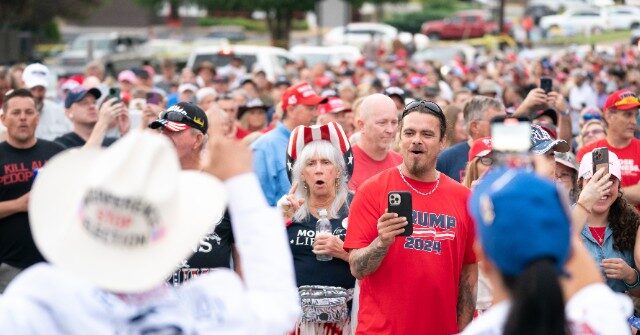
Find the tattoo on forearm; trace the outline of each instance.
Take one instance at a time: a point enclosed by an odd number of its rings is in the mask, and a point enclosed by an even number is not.
[[[358,250],[352,251],[350,258],[351,269],[355,277],[361,278],[375,271],[379,266],[386,254],[388,249],[380,246],[373,241],[368,247]]]
[[[474,292],[474,286],[471,282],[473,277],[471,271],[465,271],[463,270],[461,274],[458,297],[457,306],[457,315],[458,325],[461,331],[472,320],[475,308],[476,300]]]

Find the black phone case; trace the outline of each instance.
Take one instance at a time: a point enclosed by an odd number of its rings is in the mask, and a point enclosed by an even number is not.
[[[552,91],[552,81],[550,78],[542,77],[540,81],[540,88],[544,90],[547,94]]]
[[[402,191],[392,191],[388,193],[388,212],[392,213],[396,213],[400,216],[406,217],[408,222],[407,226],[405,226],[405,231],[399,236],[408,236],[412,235],[413,231],[412,204],[412,196],[410,192]]]
[[[594,175],[598,169],[602,167],[604,167],[608,173],[609,169],[609,152],[607,148],[598,148],[593,150],[592,155],[593,171]]]

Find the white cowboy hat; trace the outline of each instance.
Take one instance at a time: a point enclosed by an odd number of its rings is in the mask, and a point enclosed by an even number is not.
[[[35,243],[45,258],[53,264],[91,282],[99,287],[116,292],[141,292],[153,288],[163,282],[190,253],[199,240],[221,220],[226,204],[226,196],[222,183],[214,177],[200,172],[181,170],[174,146],[163,136],[145,131],[133,131],[106,149],[85,149],[66,151],[52,158],[39,172],[31,191],[29,206],[30,224]]]

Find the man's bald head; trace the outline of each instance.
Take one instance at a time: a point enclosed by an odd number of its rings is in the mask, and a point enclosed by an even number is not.
[[[377,114],[380,112],[386,113],[391,111],[396,115],[396,106],[393,100],[389,96],[382,94],[378,93],[374,93],[364,98],[360,106],[359,111],[359,118],[365,121],[370,118],[373,114]]]
[[[385,95],[376,93],[368,96],[363,100],[359,108],[360,116],[356,123],[361,134],[361,138],[358,145],[370,156],[376,159],[384,158],[391,145],[395,138],[398,128],[398,117],[395,103],[391,98]]]

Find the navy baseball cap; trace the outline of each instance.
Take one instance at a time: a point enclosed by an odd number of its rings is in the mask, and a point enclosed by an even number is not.
[[[517,276],[532,262],[544,258],[554,259],[557,272],[562,273],[570,251],[570,215],[567,196],[553,183],[530,171],[514,169],[498,168],[488,172],[474,189],[469,203],[470,211],[475,221],[479,239],[485,253],[504,275]]]
[[[65,99],[65,108],[70,108],[72,104],[77,102],[81,100],[88,94],[90,94],[94,96],[96,100],[100,98],[102,94],[100,90],[96,88],[86,89],[83,87],[77,87],[70,91],[69,91]]]

